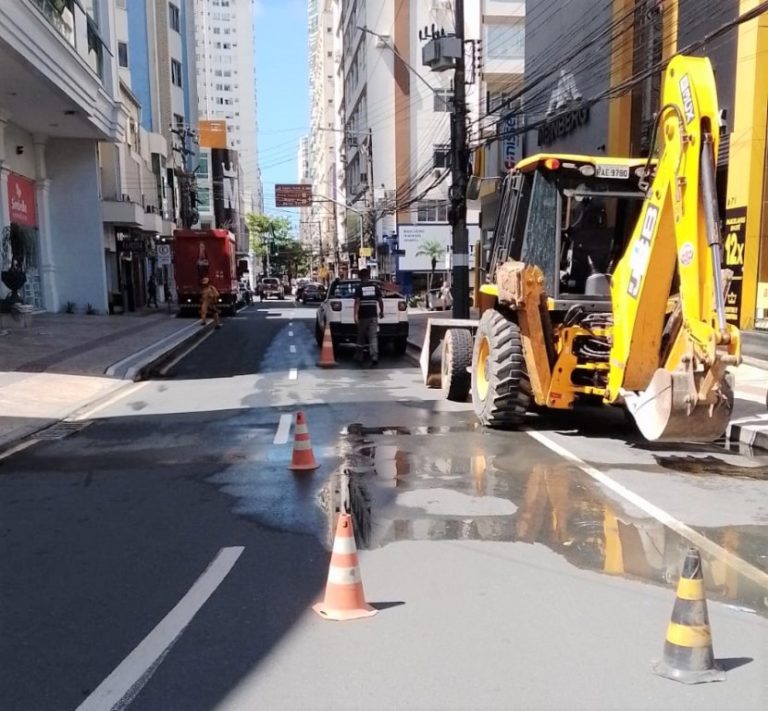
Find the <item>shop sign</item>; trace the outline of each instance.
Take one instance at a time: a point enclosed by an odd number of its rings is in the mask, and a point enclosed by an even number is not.
[[[37,225],[35,198],[35,187],[34,182],[28,179],[14,173],[9,173],[8,178],[9,214],[10,222],[33,227]]]
[[[501,158],[500,162],[503,166],[505,170],[511,170],[522,157],[522,144],[523,138],[521,130],[524,124],[522,115],[514,113],[510,113],[503,118],[500,122],[497,129],[498,133],[502,138],[500,142],[501,154]]]
[[[723,244],[723,267],[731,271],[733,276],[726,299],[726,317],[728,322],[738,325],[740,321],[742,302],[743,273],[746,238],[747,207],[738,207],[725,210],[725,226]]]
[[[538,143],[540,146],[552,144],[560,138],[564,138],[589,122],[590,110],[588,106],[582,106],[564,112],[551,120],[546,121],[539,129],[538,136]]]
[[[120,244],[121,251],[128,252],[128,251],[142,253],[145,251],[145,243],[143,238],[131,237],[133,238],[127,238],[121,241]]]

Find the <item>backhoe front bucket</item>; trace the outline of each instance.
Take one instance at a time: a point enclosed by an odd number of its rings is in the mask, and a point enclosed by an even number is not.
[[[716,441],[725,433],[733,408],[733,395],[731,377],[726,377],[720,385],[720,395],[716,402],[691,405],[695,400],[695,393],[691,386],[691,377],[687,372],[673,373],[660,368],[653,376],[647,389],[636,397],[627,397],[627,404],[643,436],[650,441],[706,442]]]

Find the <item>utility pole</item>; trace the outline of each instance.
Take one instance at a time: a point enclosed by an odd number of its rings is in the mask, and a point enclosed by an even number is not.
[[[450,220],[452,227],[452,275],[453,297],[453,317],[459,319],[469,318],[469,245],[466,218],[466,191],[468,180],[467,170],[468,166],[467,144],[464,33],[464,0],[455,0],[455,33],[460,45],[459,55],[456,59],[454,75],[454,103],[451,126],[452,140],[452,182],[449,194],[451,202]]]
[[[188,147],[188,141],[196,138],[194,131],[182,125],[172,127],[169,131],[179,139],[180,146],[173,146],[173,151],[180,154],[182,166],[174,171],[179,181],[179,195],[180,199],[179,212],[183,227],[187,230],[199,221],[199,213],[197,209],[197,195],[196,172],[189,169],[189,157],[195,154]]]
[[[452,227],[452,264],[453,316],[461,319],[469,317],[469,244],[466,220],[466,192],[468,181],[467,120],[464,21],[464,0],[454,0],[455,14],[453,34],[447,34],[433,25],[419,32],[419,40],[428,40],[422,51],[423,64],[438,72],[454,69],[453,90],[453,103],[451,119],[451,176],[449,220]]]
[[[376,226],[375,203],[373,160],[372,137],[372,129],[369,127],[367,138],[367,162],[368,184],[368,221],[369,243],[372,249],[373,258],[376,263],[376,272],[373,276],[378,276],[378,262],[377,245]]]

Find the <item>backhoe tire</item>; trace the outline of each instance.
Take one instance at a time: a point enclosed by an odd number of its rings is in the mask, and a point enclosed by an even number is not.
[[[468,370],[472,365],[473,338],[471,332],[465,329],[448,329],[445,334],[442,347],[441,366],[442,377],[441,386],[444,397],[449,400],[459,402],[466,402],[471,386],[471,376]]]
[[[496,310],[490,309],[483,313],[476,333],[472,361],[472,400],[475,413],[482,424],[495,429],[510,429],[520,425],[532,404],[532,392],[526,367],[521,334],[518,325]]]

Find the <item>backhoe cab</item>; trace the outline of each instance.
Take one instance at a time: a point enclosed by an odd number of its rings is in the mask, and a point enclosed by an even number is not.
[[[583,400],[626,405],[645,437],[652,440],[709,441],[722,437],[730,417],[733,395],[725,368],[740,363],[739,330],[726,323],[724,305],[730,275],[721,272],[721,249],[715,189],[715,159],[718,142],[717,104],[712,67],[707,59],[678,56],[668,65],[657,129],[658,158],[650,160],[562,155],[537,155],[523,161],[504,179],[501,207],[486,268],[488,282],[480,288],[485,309],[474,331],[469,387],[475,411],[482,424],[503,428],[517,426],[532,407],[566,409]],[[467,397],[460,376],[471,364],[445,361],[467,358],[467,348],[455,347],[468,337],[448,329],[443,348],[443,388],[454,397]],[[427,337],[426,350],[436,341],[434,331]]]

